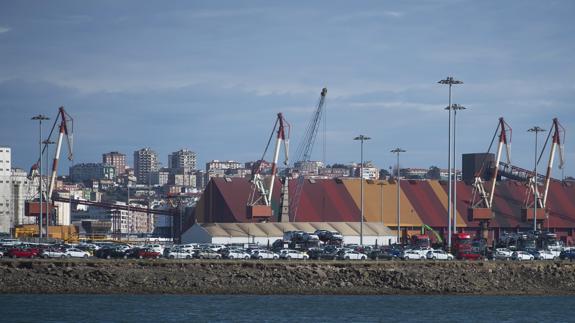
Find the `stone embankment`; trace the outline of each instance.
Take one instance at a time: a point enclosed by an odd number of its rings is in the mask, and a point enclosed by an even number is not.
[[[146,260],[142,261],[66,260],[6,260],[0,260],[0,293],[76,293],[99,294],[121,293],[134,294],[144,293],[195,294],[437,294],[504,295],[575,294],[575,263],[565,262],[401,262],[392,261],[369,262],[330,262],[200,261]]]

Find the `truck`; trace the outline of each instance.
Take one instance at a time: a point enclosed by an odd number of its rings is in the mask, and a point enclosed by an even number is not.
[[[487,249],[487,245],[485,240],[480,238],[473,238],[471,234],[463,232],[453,234],[452,239],[452,251],[454,255],[457,259],[472,260],[479,260],[483,259],[486,255]]]

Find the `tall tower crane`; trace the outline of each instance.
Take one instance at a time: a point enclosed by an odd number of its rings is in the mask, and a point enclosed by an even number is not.
[[[303,166],[305,163],[310,161],[312,151],[314,146],[323,112],[325,104],[325,100],[327,92],[327,88],[323,88],[320,94],[320,98],[315,111],[307,127],[301,143],[296,152],[296,160],[298,165]],[[302,169],[296,169],[299,175],[297,179],[294,195],[289,204],[289,218],[293,221],[295,221],[297,216],[297,212],[303,188],[304,181],[304,177],[302,173]]]
[[[557,118],[554,118],[552,123],[551,130],[548,135],[537,162],[538,164],[551,138],[551,144],[549,154],[549,158],[545,177],[543,183],[543,191],[541,194],[539,191],[538,185],[535,185],[535,178],[533,174],[529,179],[528,190],[526,198],[525,208],[522,210],[524,221],[532,221],[534,214],[532,210],[536,199],[531,200],[531,197],[536,196],[537,204],[538,208],[536,214],[537,218],[540,222],[544,221],[546,214],[546,203],[550,184],[553,165],[556,150],[559,148],[559,169],[564,168],[564,152],[565,130],[563,126],[559,122]]]
[[[256,162],[253,167],[251,180],[253,188],[249,198],[247,207],[248,217],[255,218],[259,218],[264,220],[273,216],[273,212],[271,206],[271,202],[275,179],[277,175],[277,164],[279,157],[280,149],[283,141],[285,157],[284,165],[288,166],[289,154],[289,145],[290,125],[284,118],[282,113],[278,113],[275,124],[261,159]],[[271,170],[271,179],[266,183],[264,176],[262,173],[264,160],[265,156],[273,138],[274,132],[277,132],[276,141]]]
[[[482,175],[488,166],[487,159],[484,158],[480,169],[475,173],[473,187],[473,195],[471,207],[468,210],[468,221],[479,221],[480,225],[480,236],[483,237],[490,220],[495,216],[492,209],[493,205],[493,200],[497,178],[498,176],[501,157],[504,145],[506,149],[507,164],[510,164],[510,149],[512,130],[510,126],[501,117],[489,147],[488,152],[489,153],[498,134],[499,134],[499,140],[495,162],[491,171],[491,176],[489,190],[486,190],[484,181]]]

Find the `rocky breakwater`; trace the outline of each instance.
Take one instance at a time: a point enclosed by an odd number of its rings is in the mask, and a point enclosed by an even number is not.
[[[478,295],[485,294],[498,295],[575,294],[575,263],[562,262],[413,262],[292,262],[238,261],[177,261],[159,260],[147,261],[59,260],[1,260],[0,265],[0,293],[86,293],[90,294],[113,293],[136,293],[243,294],[463,294]]]

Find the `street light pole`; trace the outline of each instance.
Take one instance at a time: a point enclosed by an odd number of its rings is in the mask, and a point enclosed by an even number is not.
[[[49,228],[50,217],[51,215],[48,209],[48,204],[50,200],[51,196],[46,196],[46,204],[47,206],[45,211],[46,217],[45,215],[46,221],[46,236],[48,236]],[[45,158],[46,158],[45,163],[46,163],[45,167],[48,168],[49,164],[49,145],[54,143],[56,143],[47,139],[42,142],[45,146],[46,147],[46,151]],[[51,179],[47,178],[48,182],[51,181],[49,180]],[[48,174],[48,170],[47,169],[46,174]]]
[[[456,121],[457,111],[465,110],[465,107],[455,103],[450,106],[454,113],[453,120],[453,152],[452,156],[454,173],[453,194],[453,232],[456,233],[457,231],[457,170],[456,138]],[[446,109],[450,109],[447,106]]]
[[[533,217],[533,231],[535,232],[537,229],[537,222],[536,224],[537,218],[537,204],[538,200],[537,177],[537,161],[538,133],[541,132],[545,132],[546,130],[539,127],[540,126],[535,126],[529,129],[528,128],[528,132],[534,132],[535,134],[535,141],[534,164],[534,194]]]
[[[449,114],[448,137],[448,250],[451,250],[451,243],[452,205],[452,178],[451,155],[451,101],[452,85],[457,84],[463,84],[463,82],[455,79],[450,76],[443,80],[438,81],[439,84],[444,84],[449,85],[449,108],[448,110]]]
[[[364,135],[360,135],[356,137],[355,136],[354,140],[360,140],[361,142],[361,150],[360,177],[360,211],[361,215],[360,224],[360,245],[363,246],[363,233],[364,211],[364,206],[363,185],[363,147],[364,141],[368,140],[372,139],[371,138]]]
[[[391,150],[392,153],[396,153],[397,157],[396,171],[397,191],[397,239],[396,243],[400,243],[400,217],[401,219],[400,210],[400,168],[399,157],[400,153],[405,152],[407,151],[398,147],[393,150]]]
[[[43,205],[42,196],[43,192],[42,183],[42,121],[50,119],[44,115],[40,114],[39,115],[32,117],[31,120],[39,120],[39,168],[38,166],[39,172],[39,196],[40,210],[39,217],[39,238],[42,239],[43,237]]]

